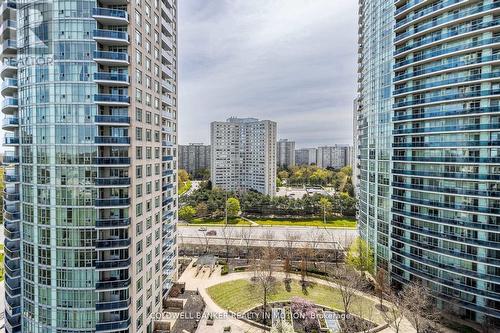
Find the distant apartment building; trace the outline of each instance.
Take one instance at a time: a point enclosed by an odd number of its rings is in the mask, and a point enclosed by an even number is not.
[[[269,120],[260,120],[253,118],[237,118],[233,117],[224,122],[211,122],[211,179],[214,187],[235,191],[253,190],[273,196],[276,192],[276,155],[277,123]]]
[[[199,171],[208,170],[210,167],[210,160],[211,150],[210,145],[205,145],[202,143],[191,143],[188,145],[179,145],[179,168],[185,170],[192,175],[196,175]]]
[[[316,164],[317,160],[316,161],[317,149],[315,148],[302,148],[304,149],[299,149],[295,150],[295,161],[296,165],[307,165]]]
[[[333,146],[325,146],[317,148],[317,155],[316,159],[317,161],[317,165],[322,168],[329,168],[327,167],[338,169],[351,164],[351,160],[352,148],[348,145],[335,145]]]
[[[295,165],[295,142],[287,139],[282,139],[277,142],[277,163],[278,167],[282,167],[285,168],[290,167]]]

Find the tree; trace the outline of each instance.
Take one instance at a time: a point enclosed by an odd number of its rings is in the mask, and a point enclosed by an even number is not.
[[[404,315],[415,329],[417,333],[427,332],[434,326],[439,317],[439,313],[434,305],[431,295],[430,290],[419,282],[410,282],[404,286],[402,291],[399,294],[400,300],[404,314]]]
[[[375,291],[379,299],[380,309],[382,312],[384,308],[383,303],[384,295],[388,294],[390,291],[390,285],[388,276],[387,272],[383,269],[382,268],[378,268],[375,277]]]
[[[372,272],[374,267],[374,258],[373,251],[366,241],[358,236],[350,246],[347,254],[346,263],[350,267],[359,271],[363,274],[366,272]]]
[[[405,311],[403,306],[405,305],[401,296],[397,292],[389,290],[387,294],[387,300],[389,301],[389,305],[386,307],[384,311],[381,311],[382,316],[387,324],[393,329],[395,333],[399,333],[401,324],[404,318]]]
[[[342,302],[343,306],[344,314],[348,314],[352,305],[355,301],[358,296],[359,291],[363,291],[367,288],[368,284],[366,280],[361,276],[352,268],[344,265],[336,268],[332,271],[330,275],[335,279],[336,283],[333,287],[336,287],[341,295]]]
[[[209,213],[208,211],[208,207],[206,203],[202,202],[201,202],[196,205],[196,212],[197,216],[203,218],[203,217],[207,217]]]
[[[187,171],[183,169],[179,169],[178,172],[178,181],[182,183],[184,183],[188,181],[189,179],[189,175]]]
[[[328,198],[324,197],[322,197],[319,202],[323,211],[324,224],[325,223],[326,225],[326,219],[327,213],[330,213],[332,206],[332,204]]]
[[[232,198],[228,198],[226,204],[227,208],[227,213],[228,217],[232,218],[237,217],[240,211],[240,202],[237,198],[231,197]]]
[[[240,236],[243,241],[245,245],[246,251],[245,249],[246,255],[246,259],[247,263],[248,263],[250,255],[250,244],[252,240],[252,231],[253,231],[252,227],[242,227],[240,230]]]
[[[255,274],[253,279],[254,283],[253,287],[257,290],[263,305],[264,313],[267,309],[268,296],[275,294],[277,290],[277,282],[274,276],[273,277],[274,269],[273,264],[277,257],[276,252],[274,248],[264,248],[260,254],[260,259],[255,267]]]
[[[284,180],[288,179],[289,177],[289,173],[285,170],[281,170],[283,171],[279,171],[278,174],[279,179],[283,181]]]
[[[222,234],[225,246],[226,262],[229,258],[229,254],[231,245],[235,242],[235,238],[233,237],[234,233],[234,228],[225,226],[226,227],[222,228]]]
[[[196,209],[189,205],[187,205],[180,208],[178,214],[180,219],[183,220],[190,222],[196,214]]]
[[[299,297],[294,296],[291,300],[291,309],[294,315],[302,319],[302,324],[307,332],[311,331],[316,328],[318,321],[317,316],[317,312],[316,308],[314,304],[306,300]]]

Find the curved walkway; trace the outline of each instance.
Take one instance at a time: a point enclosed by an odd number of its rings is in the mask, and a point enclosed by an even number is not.
[[[253,272],[247,272],[233,273],[221,276],[219,266],[209,277],[209,270],[202,271],[196,276],[196,269],[193,268],[191,263],[180,278],[178,282],[185,282],[187,290],[198,290],[206,303],[206,308],[205,313],[213,313],[215,317],[214,326],[206,326],[206,318],[202,319],[198,328],[197,333],[204,333],[223,332],[223,327],[228,326],[232,327],[231,333],[247,333],[266,332],[261,329],[255,327],[233,317],[227,316],[227,310],[222,308],[214,302],[207,292],[207,288],[222,283],[240,279],[249,279],[253,276]],[[411,333],[416,332],[406,319],[401,325],[400,332]],[[308,276],[308,280],[322,285],[333,286],[330,282],[320,279]],[[370,295],[363,294],[363,296],[372,300],[378,303],[378,299]],[[391,333],[395,332],[390,328],[380,331],[384,333]],[[284,273],[276,273],[276,277],[284,278]]]

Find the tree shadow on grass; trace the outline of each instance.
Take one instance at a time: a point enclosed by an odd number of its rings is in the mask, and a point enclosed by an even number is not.
[[[306,295],[306,297],[309,293],[309,289],[312,289],[316,284],[314,282],[306,281],[301,281],[301,286],[303,295]]]

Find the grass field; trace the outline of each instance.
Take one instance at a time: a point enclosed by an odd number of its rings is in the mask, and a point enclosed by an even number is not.
[[[262,303],[261,296],[251,282],[245,279],[241,279],[219,284],[208,288],[207,291],[210,296],[221,308],[230,310],[239,313],[244,312]],[[276,292],[268,298],[268,302],[290,300],[294,295],[310,301],[316,304],[324,305],[337,310],[342,311],[343,307],[342,298],[340,293],[337,289],[324,285],[316,284],[308,288],[306,294],[297,280],[293,280],[290,291],[287,291],[283,282],[279,282]],[[374,307],[375,303],[371,300],[363,297],[356,297],[350,308],[350,312],[361,316],[367,319],[381,324],[383,321],[380,315]]]
[[[322,219],[314,218],[292,219],[288,219],[276,218],[270,219],[262,218],[264,219],[256,218],[250,219],[254,221],[260,225],[267,225],[290,226],[305,226],[326,227],[349,228],[356,228],[356,219],[345,218],[341,217],[342,218],[333,218],[327,219],[326,225]]]
[[[225,219],[223,218],[216,219],[206,218],[195,218],[188,224],[199,225],[221,225],[225,224]],[[249,225],[252,224],[240,218],[234,218],[232,219],[228,219],[228,225]]]
[[[190,180],[186,181],[188,182],[184,182],[180,184],[179,189],[179,195],[183,195],[186,192],[191,188],[192,184]]]

